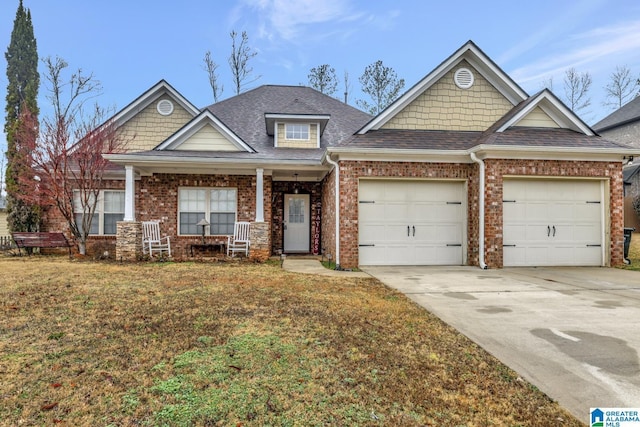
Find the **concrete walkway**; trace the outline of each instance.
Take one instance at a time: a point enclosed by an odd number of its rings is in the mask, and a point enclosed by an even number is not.
[[[283,268],[288,271],[315,275],[339,277],[349,277],[372,278],[369,274],[362,272],[338,271],[325,268],[318,259],[287,257],[283,264]]]

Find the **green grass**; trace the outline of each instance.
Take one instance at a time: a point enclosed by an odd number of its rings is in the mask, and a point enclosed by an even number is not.
[[[537,426],[540,420],[553,420],[564,426],[578,426],[583,424],[478,346],[399,293],[370,278],[329,277],[290,273],[275,264],[233,263],[155,263],[123,264],[72,261],[64,257],[35,256],[19,258],[0,258],[0,381],[0,426],[32,425],[117,426],[366,426],[483,425]]]

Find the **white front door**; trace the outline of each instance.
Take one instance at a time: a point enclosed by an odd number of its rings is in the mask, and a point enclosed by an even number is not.
[[[604,207],[602,181],[583,180],[517,179],[505,179],[503,189],[503,266],[603,266],[603,226],[602,222]]]
[[[466,194],[464,182],[458,181],[364,180],[359,182],[359,265],[461,265],[464,261]]]
[[[285,194],[284,219],[284,253],[298,252],[302,252],[306,253],[310,251],[310,196],[307,194]]]

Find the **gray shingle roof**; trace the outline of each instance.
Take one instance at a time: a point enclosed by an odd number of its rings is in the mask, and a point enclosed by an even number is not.
[[[244,141],[257,151],[258,156],[269,159],[299,158],[304,159],[320,159],[326,147],[336,145],[350,136],[370,120],[371,116],[351,106],[308,87],[296,86],[265,85],[209,106],[209,110]],[[267,135],[264,113],[290,114],[295,115],[323,114],[331,117],[319,141],[322,149],[298,150],[283,148],[274,148],[273,136]],[[215,153],[216,156],[234,156],[234,154],[225,154]]]
[[[623,180],[624,182],[629,184],[631,183],[631,179],[640,172],[640,163],[636,164],[634,164],[623,168]]]
[[[634,121],[640,120],[640,97],[637,97],[632,100],[600,121],[593,125],[593,129],[598,132],[622,125]]]
[[[478,132],[393,130],[389,129],[370,131],[366,134],[353,136],[341,146],[356,148],[384,148],[432,150],[466,150],[481,144],[526,147],[553,147],[610,149],[629,148],[625,145],[596,136],[588,136],[568,129],[515,127],[502,132]]]
[[[589,136],[569,129],[551,128],[542,128],[514,127],[502,132],[485,135],[482,139],[478,141],[479,144],[532,147],[599,148],[617,149],[624,148],[631,148],[626,145],[608,140],[598,136]]]

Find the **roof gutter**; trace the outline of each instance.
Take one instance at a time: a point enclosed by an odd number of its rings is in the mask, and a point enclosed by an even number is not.
[[[336,173],[335,176],[335,186],[334,190],[335,196],[335,234],[336,252],[335,256],[336,270],[340,270],[340,224],[339,220],[340,216],[340,203],[339,180],[340,176],[338,163],[332,159],[328,152],[325,157],[326,161],[333,166]]]
[[[484,161],[478,158],[474,152],[470,152],[470,156],[471,160],[479,165],[479,227],[478,225],[479,233],[479,267],[482,269],[487,269],[488,267],[485,262],[485,221],[484,217],[485,209],[485,166]]]

